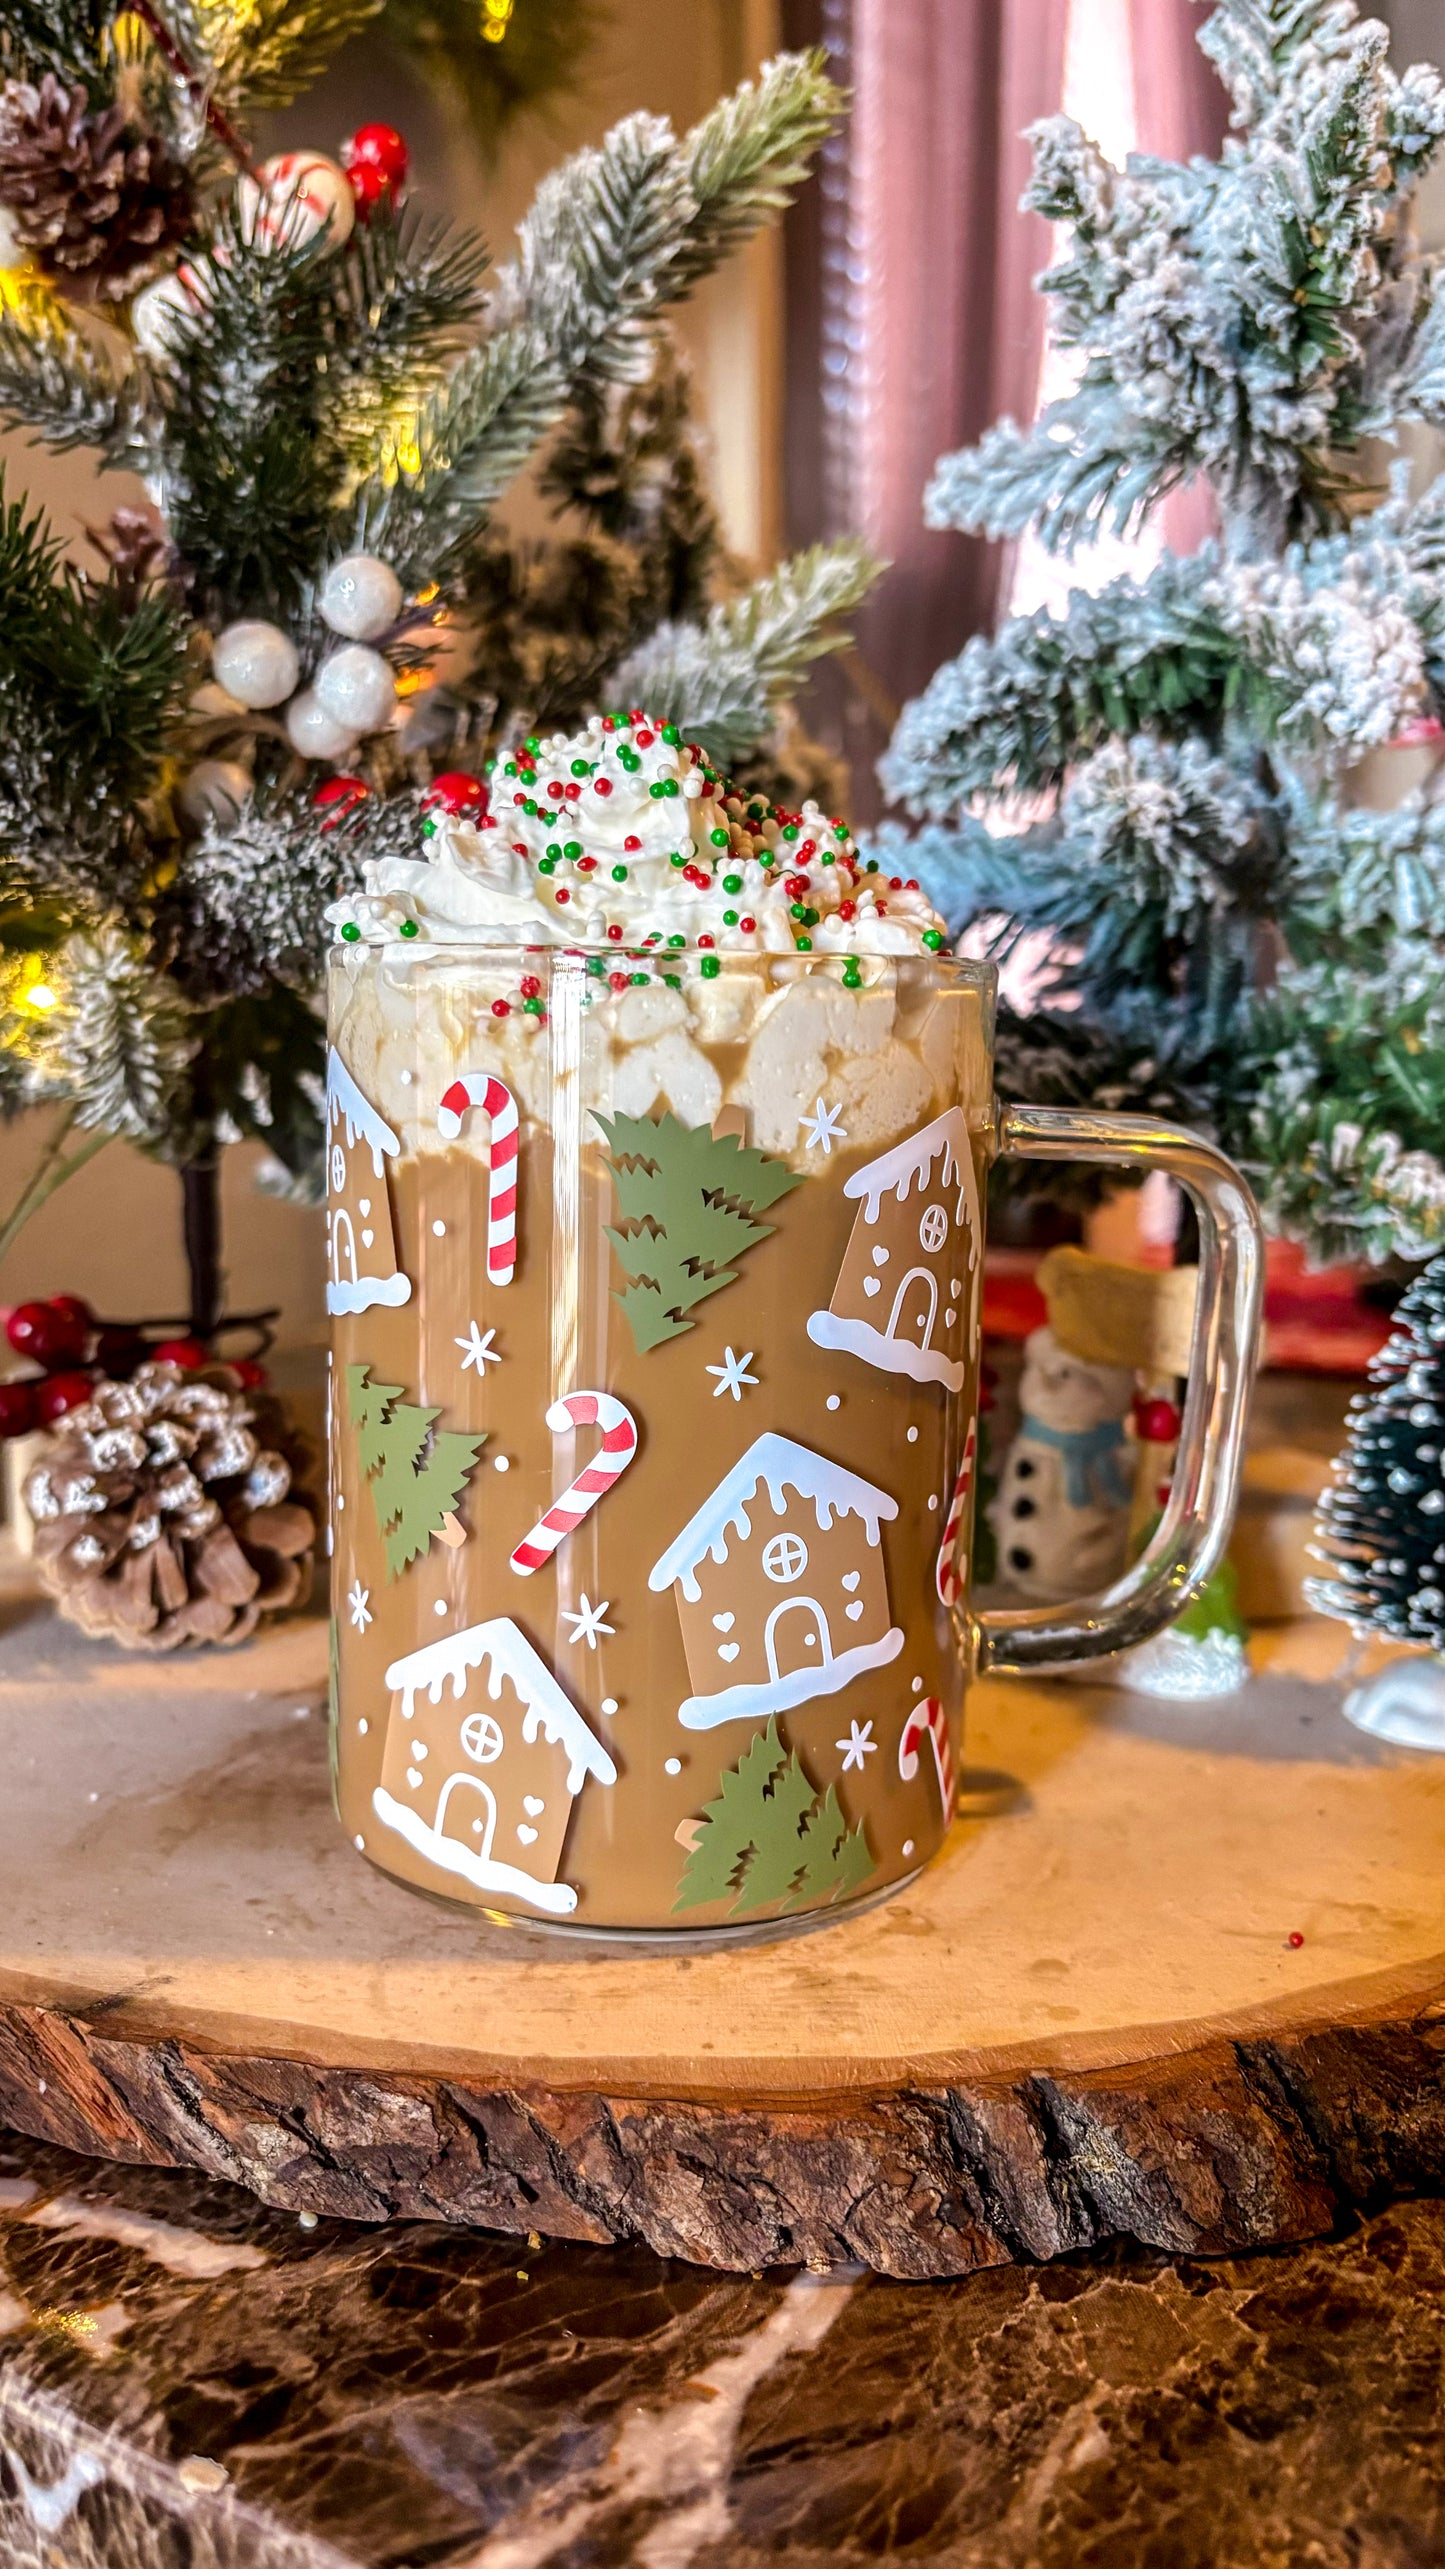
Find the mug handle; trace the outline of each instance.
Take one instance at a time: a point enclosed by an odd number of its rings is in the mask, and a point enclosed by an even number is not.
[[[1243,1176],[1221,1152],[1184,1128],[1139,1115],[996,1104],[991,1155],[1054,1161],[1089,1161],[1162,1169],[1187,1189],[1199,1216],[1200,1260],[1188,1383],[1171,1491],[1160,1524],[1142,1557],[1107,1591],[1058,1607],[954,1614],[966,1655],[975,1673],[1025,1671],[1048,1664],[1103,1656],[1141,1642],[1174,1620],[1209,1578],[1224,1554],[1237,1498],[1252,1378],[1258,1353],[1263,1293],[1263,1234],[1257,1205]]]

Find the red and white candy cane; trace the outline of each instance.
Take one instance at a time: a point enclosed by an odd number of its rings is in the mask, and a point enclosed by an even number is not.
[[[920,1746],[926,1733],[931,1743],[937,1772],[945,1822],[951,1817],[954,1797],[954,1780],[947,1722],[942,1704],[938,1699],[925,1697],[913,1707],[903,1729],[899,1751],[899,1774],[904,1781],[912,1781],[918,1770]]]
[[[461,1076],[444,1092],[438,1111],[438,1130],[446,1141],[459,1137],[467,1110],[479,1108],[490,1116],[487,1266],[490,1280],[498,1286],[509,1284],[515,1272],[518,1135],[518,1110],[511,1090],[496,1076],[478,1074]]]
[[[957,1538],[971,1486],[975,1454],[976,1422],[970,1421],[962,1460],[954,1488],[936,1562],[935,1580],[937,1593],[943,1605],[951,1607],[960,1595],[961,1586],[955,1556]]]
[[[538,1521],[510,1555],[511,1569],[523,1576],[540,1569],[618,1479],[636,1453],[638,1439],[634,1417],[622,1401],[608,1392],[582,1391],[563,1396],[548,1409],[545,1421],[554,1433],[596,1424],[603,1430],[600,1451]]]

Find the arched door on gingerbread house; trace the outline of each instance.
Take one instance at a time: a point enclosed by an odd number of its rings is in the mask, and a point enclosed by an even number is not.
[[[920,1266],[909,1269],[897,1289],[888,1322],[887,1335],[892,1338],[904,1338],[923,1349],[929,1347],[938,1306],[937,1280],[930,1269]]]
[[[480,1778],[459,1770],[448,1778],[439,1798],[435,1825],[437,1836],[451,1836],[477,1856],[485,1860],[490,1857],[496,1822],[496,1804],[491,1788]]]
[[[784,1599],[770,1611],[765,1630],[765,1648],[770,1678],[775,1682],[799,1670],[814,1671],[829,1664],[833,1656],[830,1631],[826,1614],[814,1599],[804,1596]]]
[[[358,1272],[354,1229],[349,1213],[341,1206],[333,1211],[331,1238],[332,1283],[356,1283]]]

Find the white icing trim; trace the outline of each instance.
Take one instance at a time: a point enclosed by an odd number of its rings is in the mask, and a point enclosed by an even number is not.
[[[866,1670],[886,1665],[899,1655],[905,1638],[901,1628],[893,1627],[876,1642],[858,1645],[816,1670],[802,1668],[782,1679],[759,1684],[740,1684],[713,1695],[688,1697],[678,1709],[679,1723],[691,1730],[707,1730],[731,1720],[786,1711],[813,1698],[835,1694]]]
[[[880,1522],[898,1516],[897,1502],[875,1486],[810,1449],[770,1430],[756,1439],[660,1557],[649,1574],[649,1587],[660,1594],[680,1576],[686,1596],[695,1603],[701,1594],[694,1570],[706,1551],[719,1563],[726,1560],[729,1529],[746,1538],[751,1530],[746,1510],[760,1482],[765,1482],[777,1516],[786,1514],[785,1487],[813,1501],[820,1531],[827,1531],[835,1514],[854,1514],[865,1520],[870,1546],[878,1545]]]
[[[965,1369],[963,1364],[938,1350],[920,1347],[881,1332],[859,1319],[839,1316],[827,1309],[810,1314],[806,1332],[815,1344],[833,1350],[850,1352],[882,1371],[905,1374],[917,1382],[939,1382],[955,1393],[963,1384]]]
[[[360,1277],[350,1280],[328,1281],[326,1288],[326,1307],[329,1315],[355,1314],[376,1305],[399,1307],[410,1299],[412,1288],[411,1279],[398,1271],[382,1278]]]
[[[569,1757],[568,1790],[575,1796],[588,1773],[607,1786],[616,1782],[617,1768],[529,1641],[512,1619],[501,1616],[445,1636],[394,1662],[384,1674],[387,1688],[404,1696],[404,1720],[411,1721],[413,1696],[424,1690],[433,1704],[439,1702],[444,1684],[450,1677],[455,1698],[465,1695],[467,1675],[489,1662],[488,1692],[492,1700],[499,1699],[504,1676],[511,1679],[527,1707],[523,1723],[523,1738],[530,1744],[540,1727],[550,1744],[561,1738]]]
[[[418,1854],[444,1870],[461,1876],[479,1889],[508,1892],[547,1914],[567,1915],[577,1908],[576,1888],[564,1883],[542,1883],[513,1866],[473,1854],[459,1842],[432,1829],[412,1810],[378,1786],[372,1796],[373,1807],[382,1822],[402,1836]]]
[[[963,1224],[965,1200],[975,1214],[972,1155],[967,1120],[961,1109],[953,1106],[920,1130],[850,1175],[842,1191],[851,1199],[864,1199],[868,1221],[876,1221],[882,1195],[892,1192],[902,1204],[915,1183],[924,1190],[935,1158],[945,1152],[944,1184],[952,1174],[958,1181],[957,1221]]]
[[[371,1148],[375,1175],[384,1176],[384,1155],[396,1155],[400,1149],[399,1138],[366,1099],[342,1061],[333,1045],[328,1052],[326,1105],[328,1134],[338,1111],[346,1121],[348,1148],[354,1145],[359,1131]]]

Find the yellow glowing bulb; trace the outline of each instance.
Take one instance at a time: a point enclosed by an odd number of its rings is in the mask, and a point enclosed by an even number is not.
[[[57,1004],[57,994],[49,985],[42,981],[36,981],[25,994],[25,1002],[33,1010],[39,1013],[46,1013]]]

